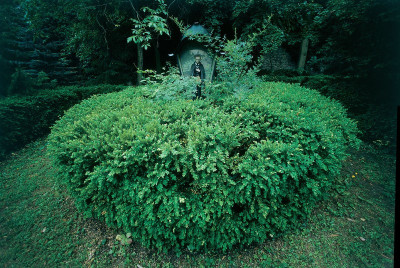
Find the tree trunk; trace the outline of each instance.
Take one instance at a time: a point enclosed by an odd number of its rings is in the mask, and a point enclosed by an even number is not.
[[[304,38],[302,42],[300,54],[298,65],[298,70],[303,72],[305,64],[307,56],[308,47],[309,43],[309,39],[308,38]]]
[[[142,78],[142,74],[143,73],[139,72],[143,70],[143,46],[142,48],[141,44],[137,44],[137,78],[137,85],[140,85],[141,83]]]
[[[157,73],[160,74],[161,72],[161,62],[159,48],[158,40],[157,39],[154,46],[155,52],[156,68]]]

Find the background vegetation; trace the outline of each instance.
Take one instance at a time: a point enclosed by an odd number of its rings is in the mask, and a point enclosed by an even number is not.
[[[0,135],[2,138],[0,141],[0,158],[4,157],[9,153],[36,139],[50,133],[50,126],[63,115],[65,111],[82,100],[96,94],[101,94],[118,91],[126,87],[114,85],[102,85],[96,86],[85,87],[77,86],[70,86],[58,87],[55,89],[50,89],[40,90],[36,95],[12,96],[0,100],[0,120],[2,127],[0,130]]]
[[[144,69],[160,68],[159,62],[165,63],[167,59],[167,52],[174,52],[182,34],[172,18],[176,18],[188,25],[197,21],[209,28],[216,35],[246,39],[259,29],[264,29],[263,33],[257,36],[255,41],[258,45],[258,51],[268,52],[280,46],[287,48],[300,70],[317,73],[351,75],[370,79],[386,86],[393,83],[398,69],[398,39],[395,34],[400,22],[398,1],[393,0],[375,1],[320,0],[299,2],[295,1],[269,0],[235,1],[219,0],[215,1],[179,0],[155,1],[87,0],[58,1],[36,0],[8,0],[1,3],[2,63],[8,73],[4,73],[4,89],[9,88],[11,75],[19,68],[32,78],[37,79],[41,71],[48,77],[40,79],[64,84],[81,79],[81,81],[97,83],[134,83],[138,54],[137,45],[149,48],[144,55]],[[380,94],[387,93],[389,89],[384,89]]]
[[[215,1],[179,0],[153,1],[109,0],[94,0],[50,1],[44,0],[7,0],[1,2],[0,17],[0,57],[1,75],[0,96],[31,94],[47,88],[54,88],[61,85],[137,84],[141,69],[153,69],[159,73],[166,63],[176,64],[174,57],[167,56],[175,51],[182,36],[181,27],[197,21],[206,26],[217,37],[236,38],[254,43],[252,53],[254,62],[278,48],[284,48],[296,64],[296,70],[270,70],[263,68],[258,72],[269,81],[282,81],[297,82],[320,91],[326,95],[340,100],[349,110],[350,116],[358,121],[364,138],[370,142],[379,140],[394,147],[394,128],[395,106],[399,104],[399,51],[400,41],[397,34],[400,23],[399,2],[395,0],[367,1],[330,0],[298,1],[269,0],[235,1],[219,0]]]
[[[395,106],[400,104],[399,79],[399,49],[400,9],[398,0],[369,1],[331,0],[298,1],[268,0],[202,0],[168,0],[164,1],[96,0],[5,0],[0,2],[0,157],[7,159],[1,162],[1,232],[5,234],[1,244],[1,264],[27,266],[49,264],[78,266],[82,264],[119,265],[137,264],[156,266],[164,259],[165,265],[280,266],[325,266],[337,264],[344,266],[377,266],[390,265],[393,255],[394,194]],[[240,66],[249,74],[246,81],[257,79],[295,83],[317,90],[325,96],[341,101],[362,132],[358,136],[364,141],[361,151],[351,152],[352,156],[343,169],[340,178],[353,178],[332,199],[322,203],[302,229],[267,242],[223,255],[215,253],[197,254],[188,251],[180,257],[156,254],[135,244],[130,246],[131,238],[120,230],[110,230],[93,219],[85,220],[76,211],[68,194],[56,182],[56,171],[44,154],[47,149],[47,140],[34,142],[21,152],[14,151],[49,132],[49,127],[71,106],[92,95],[122,90],[122,86],[138,84],[142,78],[140,70],[152,69],[159,74],[167,63],[176,64],[175,59],[166,55],[174,52],[179,43],[182,28],[197,21],[213,32],[213,38],[240,40],[251,45],[251,51],[238,55],[251,58],[251,62]],[[296,67],[289,70],[274,70],[253,68],[264,56],[283,47],[289,54]],[[239,95],[247,85],[234,79],[226,72],[225,81],[238,91],[230,93]],[[175,81],[175,90],[191,82],[157,77],[163,87]],[[216,99],[221,92],[216,81],[214,90],[207,97]],[[161,98],[173,96],[174,90]]]

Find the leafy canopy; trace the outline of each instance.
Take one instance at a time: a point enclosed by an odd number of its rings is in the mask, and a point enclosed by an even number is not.
[[[133,42],[146,49],[151,45],[150,42],[154,35],[164,35],[162,34],[170,35],[166,20],[163,16],[167,15],[166,5],[163,0],[157,0],[158,6],[155,10],[148,7],[142,7],[141,10],[143,13],[144,19],[137,12],[137,19],[130,19],[133,23],[134,27],[132,30],[132,36],[127,38],[127,42]]]

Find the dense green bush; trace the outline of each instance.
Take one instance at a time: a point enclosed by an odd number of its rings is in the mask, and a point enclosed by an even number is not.
[[[49,152],[60,171],[62,181],[67,184],[78,208],[87,216],[104,220],[108,225],[118,227],[132,233],[132,237],[146,246],[163,250],[198,250],[217,249],[225,251],[235,245],[245,245],[255,242],[261,242],[300,224],[315,206],[336,186],[341,165],[346,156],[346,146],[357,146],[356,124],[346,117],[346,111],[338,102],[324,97],[315,91],[284,83],[260,83],[251,90],[245,98],[228,95],[221,101],[213,98],[212,94],[205,100],[157,99],[150,92],[157,92],[157,84],[115,93],[93,97],[73,107],[53,126],[49,141]]]
[[[120,90],[125,88],[121,86],[102,85],[98,86],[84,87],[75,86],[63,87],[51,90],[42,90],[34,95],[26,96],[16,96],[0,99],[0,159],[8,153],[18,148],[43,135],[49,133],[51,125],[62,115],[64,111],[68,109],[83,99],[85,99],[94,94],[107,93]]]

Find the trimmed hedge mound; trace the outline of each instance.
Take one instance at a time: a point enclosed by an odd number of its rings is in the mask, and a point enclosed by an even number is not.
[[[108,93],[123,90],[125,86],[105,85],[84,87],[70,86],[52,90],[41,90],[38,94],[30,96],[17,96],[0,99],[0,159],[10,152],[15,150],[21,147],[37,138],[49,133],[51,125],[68,109],[80,101],[89,97],[94,94]]]
[[[358,145],[356,124],[346,117],[346,112],[339,103],[322,96],[318,93],[298,86],[281,83],[264,83],[243,101],[233,97],[227,97],[219,107],[210,100],[190,101],[185,100],[165,101],[155,101],[131,90],[93,97],[72,108],[55,125],[49,138],[49,150],[79,208],[86,216],[99,218],[109,225],[122,228],[145,246],[167,251],[219,249],[225,251],[235,245],[246,245],[264,240],[300,224],[317,204],[329,195],[329,191],[336,186],[341,165],[346,156],[346,147]]]

